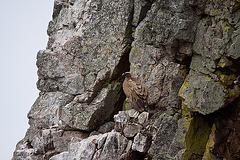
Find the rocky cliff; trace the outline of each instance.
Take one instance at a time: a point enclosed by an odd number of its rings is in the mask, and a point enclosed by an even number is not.
[[[44,159],[57,160],[69,160],[73,159],[90,160],[114,160],[125,159],[166,160],[170,159],[181,160],[196,160],[201,159],[208,160],[233,160],[240,159],[240,101],[239,97],[240,53],[240,0],[234,0],[76,0],[55,0],[52,19],[49,23],[47,32],[49,36],[47,48],[37,53],[38,80],[37,86],[40,91],[39,96],[28,114],[30,126],[25,136],[17,145],[12,160],[40,160]],[[129,70],[133,75],[148,86],[148,112],[140,113],[130,108],[122,89],[123,78],[121,74]]]

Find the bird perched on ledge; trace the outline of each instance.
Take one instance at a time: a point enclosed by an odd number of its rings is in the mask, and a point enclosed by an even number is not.
[[[123,89],[125,94],[129,100],[131,107],[140,112],[144,111],[146,107],[147,103],[148,91],[146,85],[139,80],[133,77],[132,76],[129,72],[126,72],[122,74],[125,78],[124,82],[123,83]]]

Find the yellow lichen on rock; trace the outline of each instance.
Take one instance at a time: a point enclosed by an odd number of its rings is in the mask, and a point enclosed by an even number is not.
[[[185,147],[185,151],[183,154],[183,159],[186,160],[198,159],[201,158],[204,153],[206,146],[207,140],[208,142],[208,137],[211,131],[211,129],[208,124],[201,116],[197,115],[187,120],[187,131],[186,136],[184,142]]]
[[[127,107],[129,103],[128,100],[128,99],[127,97],[124,101],[123,105],[123,109],[122,107],[123,111],[125,111],[129,108]]]
[[[218,63],[218,66],[222,68],[230,66],[233,64],[231,60],[230,61],[227,57],[223,56],[225,57],[222,57]]]
[[[212,154],[212,150],[214,149],[215,141],[215,132],[216,128],[214,123],[211,130],[211,135],[210,133],[209,137],[206,147],[204,155],[202,158],[202,160],[220,160],[220,159],[216,157],[216,156]]]
[[[229,75],[222,75],[224,74],[220,75],[220,80],[222,84],[223,82],[223,84],[228,86],[233,84],[233,82],[236,78],[237,77],[233,74]]]

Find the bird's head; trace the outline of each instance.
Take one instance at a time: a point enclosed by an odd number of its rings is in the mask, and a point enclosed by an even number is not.
[[[121,75],[129,79],[131,78],[131,76],[130,72],[126,72]]]

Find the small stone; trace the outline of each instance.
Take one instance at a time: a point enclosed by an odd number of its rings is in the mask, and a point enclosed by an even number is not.
[[[107,159],[111,160],[115,160],[120,159],[120,157],[123,153],[128,143],[128,139],[119,133],[117,132],[111,131],[113,132],[109,132],[103,148],[99,159],[102,160],[107,160]]]
[[[139,133],[142,127],[142,126],[138,124],[133,123],[131,124],[127,124],[123,131],[124,135],[127,137],[133,137],[138,133]]]
[[[98,131],[98,132],[103,133],[111,132],[114,128],[115,123],[113,122],[108,122],[106,123],[101,126],[100,127]]]
[[[129,109],[131,110],[127,110],[126,112],[129,116],[131,118],[137,118],[139,114],[139,112],[134,109]]]
[[[143,123],[147,122],[149,115],[149,113],[147,112],[142,112],[138,117],[138,123],[141,124],[145,124]]]
[[[133,146],[132,144],[132,149],[133,151],[137,151],[143,153],[145,153],[147,150],[149,146],[149,144],[148,137],[140,133],[139,133],[134,137]]]
[[[124,125],[128,123],[127,122],[131,119],[130,118],[126,113],[125,111],[118,111],[120,112],[116,115],[114,115],[115,126],[115,130],[119,132],[122,132],[123,128],[124,130]]]

